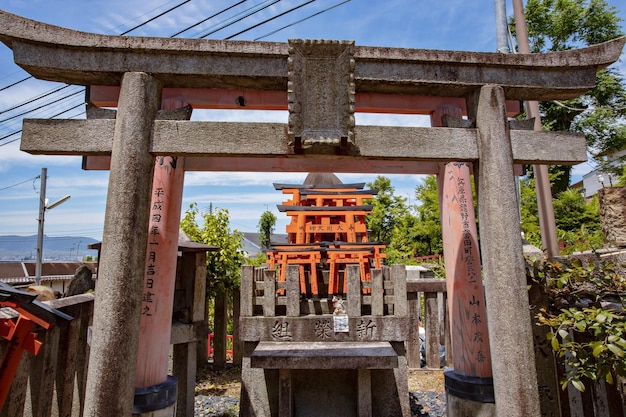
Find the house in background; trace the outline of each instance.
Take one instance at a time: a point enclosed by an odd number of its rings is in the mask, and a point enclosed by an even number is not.
[[[605,187],[610,187],[616,184],[619,179],[617,175],[607,172],[606,168],[599,168],[584,175],[582,181],[571,186],[575,189],[580,189],[581,194],[587,199],[592,197],[597,194],[598,190]],[[613,167],[618,167],[623,164],[623,160],[626,156],[626,150],[623,150],[611,155],[610,162],[606,165]]]
[[[59,291],[62,295],[66,290],[77,269],[82,265],[86,265],[92,271],[94,280],[97,276],[97,263],[93,262],[42,262],[42,268],[41,285],[49,287],[54,291]],[[24,288],[35,284],[36,266],[36,262],[0,261],[0,281],[17,288]]]
[[[260,253],[265,253],[265,249],[261,247],[260,240],[260,233],[244,232],[242,242],[243,250],[246,254],[246,258],[254,258]],[[288,234],[270,234],[270,240],[271,244],[275,244],[284,245],[288,243]]]

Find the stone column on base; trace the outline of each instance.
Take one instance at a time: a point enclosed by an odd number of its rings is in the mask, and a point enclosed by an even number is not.
[[[130,416],[132,411],[144,272],[154,159],[150,153],[150,146],[153,123],[161,103],[161,85],[155,78],[145,73],[126,73],[122,80],[111,158],[111,164],[98,283],[95,299],[93,330],[85,398],[85,415],[93,417]]]
[[[540,417],[540,412],[532,334],[522,245],[520,219],[516,198],[512,151],[506,114],[504,90],[500,86],[486,85],[468,101],[476,103],[476,126],[478,130],[478,148],[479,156],[478,179],[478,209],[487,311],[492,359],[494,389],[497,415],[511,417]]]

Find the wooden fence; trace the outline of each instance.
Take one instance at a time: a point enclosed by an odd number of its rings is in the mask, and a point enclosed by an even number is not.
[[[452,361],[448,354],[442,364],[440,356],[440,346],[444,347],[444,352],[451,352],[449,332],[446,313],[446,290],[445,281],[432,278],[432,273],[421,271],[413,270],[407,272],[407,294],[410,323],[409,341],[407,343],[407,359],[409,368],[421,368],[421,342],[419,336],[419,327],[423,327],[425,331],[426,349],[425,361],[427,367],[439,369],[444,365],[450,365]],[[233,364],[239,366],[242,359],[242,346],[239,336],[239,291],[219,295],[215,300],[215,316],[212,330],[213,336],[213,367],[222,368],[228,363],[227,346],[227,329],[229,320],[232,320],[233,336]],[[255,273],[255,280],[258,284],[255,297],[263,295],[262,284],[265,280],[263,268],[256,268]],[[269,310],[274,309],[275,298],[269,298],[265,300],[263,296],[259,303]],[[313,311],[315,307],[309,307],[313,303],[306,303],[304,309],[304,315],[308,308]],[[319,303],[319,308],[328,308],[328,303]],[[366,304],[371,303],[370,296],[364,296]],[[266,285],[274,285],[274,281],[268,280]],[[234,306],[232,310],[227,307]],[[284,286],[285,282],[278,285]],[[298,298],[297,303],[301,305]]]
[[[89,350],[88,335],[93,313],[93,294],[85,294],[49,302],[51,306],[75,318],[69,325],[48,330],[40,330],[38,339],[44,343],[42,349],[36,357],[28,353],[24,354],[6,403],[0,413],[0,417],[40,416],[44,417],[57,416],[82,417]],[[445,280],[417,277],[408,273],[407,285],[407,296],[411,330],[407,344],[407,359],[410,368],[420,368],[419,335],[417,330],[421,323],[425,329],[427,346],[425,359],[427,368],[440,368],[439,345],[446,347],[445,352],[451,352],[449,330],[447,325]],[[179,324],[173,328],[172,339],[175,349],[173,373],[179,380],[179,416],[192,415],[195,377],[195,344],[202,345],[197,349],[198,364],[206,363],[207,349],[206,340],[208,333],[197,323],[192,326]],[[602,383],[592,384],[584,394],[570,388],[564,392],[559,390],[560,399],[542,397],[542,402],[558,402],[562,417],[624,417],[624,398],[617,387]],[[242,350],[238,335],[239,303],[239,291],[231,294],[223,294],[215,300],[216,314],[212,330],[214,334],[214,353],[213,366],[220,367],[226,364],[227,320],[234,319],[234,365],[241,365]],[[3,338],[0,342],[0,356],[7,347],[7,343]],[[0,312],[0,317],[11,317],[6,311]],[[447,354],[443,363],[451,364],[451,359]],[[234,311],[228,312],[228,304],[234,305]],[[192,340],[187,344],[186,339],[190,335]],[[196,271],[196,279],[202,275]]]
[[[50,306],[75,318],[68,325],[47,330],[36,330],[43,345],[37,357],[25,351],[21,361],[6,402],[0,413],[0,417],[49,417],[53,416],[80,417],[83,413],[89,352],[90,327],[93,320],[94,293],[69,297],[47,302]],[[193,416],[194,411],[195,382],[198,363],[206,365],[207,359],[206,286],[206,251],[214,249],[205,245],[183,242],[177,247],[181,253],[177,265],[171,336],[171,374],[178,379],[177,417]],[[12,310],[3,308],[0,312],[0,318],[12,318],[18,315]],[[0,338],[0,358],[8,344],[5,339]]]

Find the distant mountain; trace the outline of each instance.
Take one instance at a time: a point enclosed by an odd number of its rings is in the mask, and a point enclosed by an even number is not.
[[[45,260],[60,261],[79,261],[88,256],[97,257],[97,251],[89,249],[86,246],[99,241],[89,237],[76,236],[50,237],[44,235],[43,244],[43,257]],[[0,237],[0,260],[36,260],[37,235],[27,236],[5,235]]]

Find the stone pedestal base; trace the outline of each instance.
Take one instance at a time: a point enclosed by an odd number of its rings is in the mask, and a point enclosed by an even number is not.
[[[446,395],[446,407],[447,417],[464,417],[468,416],[477,417],[496,417],[496,412],[495,403],[483,403],[459,398],[448,393]]]
[[[493,387],[493,382],[491,378],[466,377],[461,375],[455,374],[453,370],[444,371],[446,394],[447,417],[463,417],[467,416],[478,417],[496,417],[496,411]]]
[[[245,342],[242,369],[242,388],[240,406],[240,416],[308,417],[329,416],[358,417],[363,416],[389,416],[410,417],[406,359],[402,342],[381,342],[365,343],[353,342],[301,343]]]
[[[177,384],[178,385],[177,379],[169,375],[165,382],[149,387],[135,389],[135,394],[133,408],[133,417],[176,417]]]

